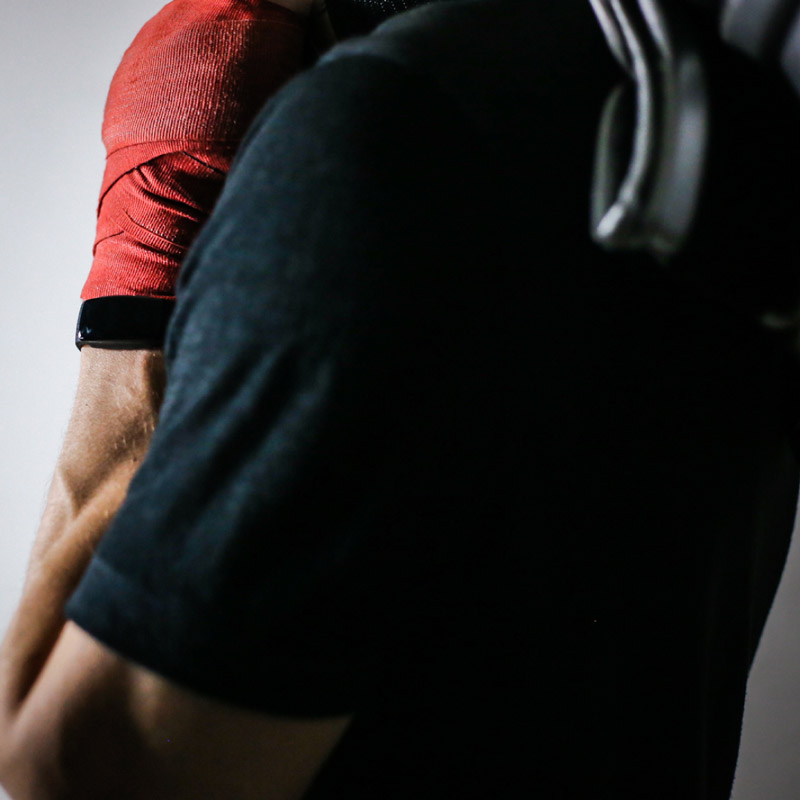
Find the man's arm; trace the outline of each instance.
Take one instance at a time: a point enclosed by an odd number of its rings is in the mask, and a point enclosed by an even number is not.
[[[2,782],[14,800],[172,800],[176,798],[201,798],[209,800],[293,800],[301,798],[347,725],[347,719],[309,720],[282,719],[239,709],[190,693],[153,673],[126,661],[102,646],[72,623],[68,623],[33,690],[0,732],[4,740]]]
[[[302,761],[305,750],[297,731],[330,731],[330,724],[283,724],[201,699],[115,655],[64,617],[64,605],[83,576],[96,546],[125,498],[131,479],[146,454],[157,418],[165,382],[162,352],[97,350],[87,346],[82,351],[78,396],[35,545],[20,605],[0,649],[0,778],[15,797],[66,797],[251,796],[235,788],[244,776],[264,777],[245,757],[255,752],[274,779],[251,788],[259,794],[280,783],[278,767],[263,753],[267,740],[287,743]],[[299,69],[304,29],[318,53],[329,47],[334,38],[322,4],[313,0],[285,0],[221,3],[184,0],[169,3],[142,31],[114,77],[126,98],[122,109],[107,103],[107,143],[115,153],[144,148],[147,161],[172,201],[178,196],[202,218],[209,198],[221,184],[219,177],[251,117],[284,79]],[[152,150],[148,132],[154,124],[159,142],[165,135],[160,83],[152,110],[142,102],[167,49],[177,47],[180,58],[167,58],[172,90],[187,89],[197,50],[180,48],[181,36],[196,32],[192,22],[208,24],[217,34],[223,22],[238,34],[246,22],[253,35],[242,38],[238,45],[207,53],[203,81],[212,65],[223,75],[245,75],[220,102],[230,104],[236,120],[225,128],[217,160],[185,185]],[[111,223],[97,226],[107,269],[94,271],[90,297],[112,294],[170,294],[183,250],[196,232],[197,225],[173,226],[161,219],[168,244],[164,254],[151,243],[143,248],[119,235]],[[215,98],[203,94],[200,110],[182,106],[168,137],[180,153],[203,131],[217,141]],[[181,734],[167,738],[170,758],[163,758],[151,731],[162,730],[164,709],[169,709],[169,726]],[[298,765],[298,761],[276,746],[277,762]],[[126,175],[137,176],[136,160],[116,166]],[[230,754],[226,761],[223,743],[214,744],[217,731],[224,731]],[[177,93],[191,107],[197,92]],[[106,218],[116,207],[109,197],[102,207]],[[293,772],[291,781],[306,781],[302,768]],[[282,6],[300,16],[293,19],[274,7]],[[151,219],[149,205],[134,218]],[[109,183],[123,188],[112,168]],[[123,137],[131,129],[140,136],[133,142]],[[152,184],[145,194],[150,199],[159,197]],[[180,786],[181,791],[163,794],[167,785]],[[142,90],[134,99],[129,90],[134,83]],[[97,732],[107,730],[113,734],[99,739]],[[154,257],[159,269],[146,269]],[[172,269],[163,275],[165,258]],[[150,285],[159,275],[164,285]]]
[[[130,480],[145,455],[156,423],[165,384],[163,353],[158,350],[107,350],[83,347],[81,360],[77,397],[49,493],[46,508],[34,546],[21,602],[0,649],[0,699],[4,717],[15,710],[28,694],[62,630],[64,604],[84,572],[94,548],[125,497]]]
[[[110,651],[63,616],[64,605],[83,574],[96,545],[124,499],[131,478],[144,457],[156,423],[164,387],[163,354],[159,351],[117,351],[83,348],[77,398],[34,549],[21,602],[0,649],[0,780],[15,799],[96,798],[254,797],[300,797],[346,726],[347,720],[305,721],[280,720],[234,708],[193,694]]]

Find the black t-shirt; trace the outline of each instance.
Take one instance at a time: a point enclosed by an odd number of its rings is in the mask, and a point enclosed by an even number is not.
[[[769,334],[639,257],[605,255],[589,241],[588,204],[595,135],[603,101],[620,76],[588,3],[454,0],[399,16],[369,37],[344,44],[270,102],[251,129],[216,209],[185,263],[167,344],[168,390],[150,452],[66,611],[71,619],[121,654],[203,694],[259,711],[313,717],[352,712],[354,722],[314,785],[313,798],[726,798],[732,781],[747,671],[784,561],[794,510],[798,474],[787,444],[786,397],[793,371]]]

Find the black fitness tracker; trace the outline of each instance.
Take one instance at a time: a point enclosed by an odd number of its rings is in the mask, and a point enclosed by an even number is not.
[[[175,299],[133,296],[109,296],[87,300],[82,303],[77,324],[75,343],[79,350],[85,345],[111,349],[157,349],[163,347],[168,323],[175,305]]]

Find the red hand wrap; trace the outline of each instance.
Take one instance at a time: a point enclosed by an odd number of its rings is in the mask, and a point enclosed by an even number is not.
[[[173,0],[143,27],[124,56],[111,84],[105,111],[103,138],[107,152],[106,169],[101,190],[93,265],[81,296],[84,300],[107,295],[172,296],[182,257],[213,207],[244,131],[268,97],[302,67],[305,36],[305,20],[293,12],[265,0]]]

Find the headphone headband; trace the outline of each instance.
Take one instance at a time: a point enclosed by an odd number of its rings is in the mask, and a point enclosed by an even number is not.
[[[700,194],[708,134],[708,118],[705,73],[691,25],[672,7],[667,8],[656,0],[590,0],[614,56],[633,80],[611,93],[604,108],[596,149],[591,226],[593,239],[608,250],[647,250],[659,259],[668,258],[682,246],[689,230]]]
[[[682,5],[672,0],[590,0],[612,53],[630,78],[612,92],[604,108],[597,142],[591,200],[591,237],[607,251],[646,251],[662,263],[672,261],[686,241],[696,214],[708,164],[709,108],[707,69],[719,73],[716,62],[704,64],[703,51],[712,44],[713,29],[701,31],[694,13],[704,9],[726,44],[752,57],[782,69],[789,82],[780,90],[790,99],[789,84],[800,95],[800,0],[728,0],[715,6],[716,0],[688,0]],[[785,290],[781,300],[765,296],[752,307],[760,322],[770,329],[800,329],[800,305],[788,307]]]
[[[606,102],[598,135],[592,196],[591,236],[608,250],[645,250],[664,261],[679,250],[688,235],[701,189],[708,137],[708,104],[705,69],[691,20],[684,18],[679,4],[668,0],[590,0],[610,49],[632,80],[616,89]],[[800,0],[688,0],[693,5],[715,13],[723,41],[756,59],[779,64],[800,95]]]

